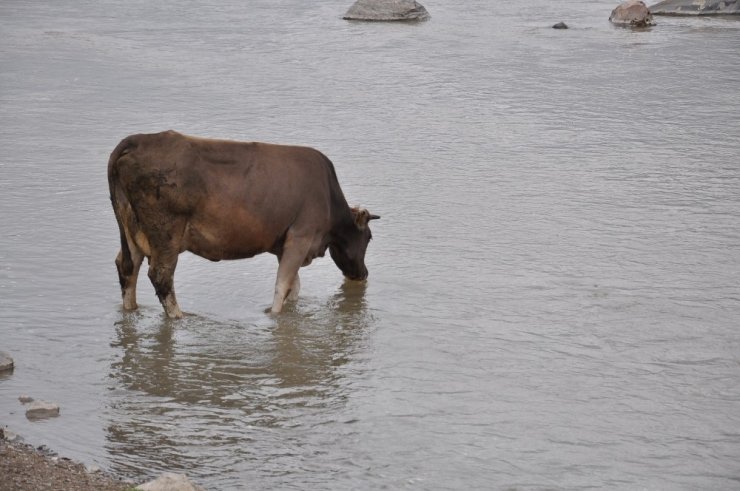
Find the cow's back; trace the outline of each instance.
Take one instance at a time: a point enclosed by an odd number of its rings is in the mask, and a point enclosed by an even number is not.
[[[291,146],[254,142],[247,143],[193,138],[189,142],[192,161],[186,163],[186,174],[190,176],[191,181],[182,184],[192,193],[200,194],[205,201],[200,201],[197,212],[202,213],[214,206],[223,209],[229,208],[261,221],[268,234],[282,234],[289,226],[328,230],[331,224],[332,204],[337,195],[343,200],[331,162],[321,153],[309,147]]]

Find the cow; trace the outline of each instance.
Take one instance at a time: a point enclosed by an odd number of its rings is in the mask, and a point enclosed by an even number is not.
[[[368,222],[380,218],[363,208],[349,206],[340,187],[332,162],[318,150],[308,147],[210,139],[188,136],[171,130],[159,133],[131,135],[123,139],[112,152],[108,165],[110,197],[120,233],[121,247],[116,262],[125,310],[136,310],[136,287],[139,270],[144,258],[149,259],[148,275],[167,316],[178,319],[183,315],[175,297],[174,274],[179,254],[187,251],[212,261],[248,258],[266,252],[277,255],[278,267],[271,312],[280,313],[286,300],[295,301],[300,290],[299,268],[324,255],[328,248],[335,264],[348,280],[364,280],[369,276],[364,260],[368,244],[372,237]]]

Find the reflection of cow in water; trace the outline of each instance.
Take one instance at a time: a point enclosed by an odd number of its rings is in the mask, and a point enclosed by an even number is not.
[[[380,218],[363,209],[349,207],[341,190],[331,161],[319,151],[305,147],[201,139],[169,131],[163,133],[132,135],[122,140],[110,156],[108,171],[111,198],[121,235],[121,249],[116,260],[125,309],[136,309],[136,281],[144,256],[150,261],[148,275],[168,317],[182,317],[174,292],[174,273],[179,253],[187,251],[211,260],[247,258],[265,252],[276,254],[279,262],[272,311],[281,312],[285,298],[296,299],[300,286],[298,270],[329,250],[336,265],[349,279],[364,280],[367,276],[364,257],[371,234],[367,221]]]
[[[253,468],[268,472],[296,465],[295,453],[284,451],[287,446],[330,453],[329,460],[344,458],[343,447],[328,445],[325,439],[341,438],[347,426],[345,419],[340,417],[353,392],[362,386],[368,350],[367,336],[375,330],[377,320],[366,299],[367,282],[341,281],[323,303],[310,302],[268,319],[250,316],[252,322],[213,319],[199,315],[190,315],[175,324],[149,311],[120,314],[111,324],[113,352],[108,373],[115,390],[105,392],[104,428],[107,450],[114,472],[136,476],[143,468],[190,469],[196,464],[204,485],[217,480],[222,488],[242,489],[242,482]],[[248,468],[232,468],[225,475],[223,469],[231,464],[235,455],[252,463]],[[326,431],[300,430],[318,427]]]

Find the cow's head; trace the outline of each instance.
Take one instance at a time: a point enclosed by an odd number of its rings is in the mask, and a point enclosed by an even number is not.
[[[373,219],[377,219],[381,217],[371,214],[367,209],[356,207],[351,208],[353,223],[339,232],[329,247],[331,256],[337,266],[349,280],[363,280],[367,278],[368,272],[364,262],[365,255],[368,244],[372,237],[368,222]]]

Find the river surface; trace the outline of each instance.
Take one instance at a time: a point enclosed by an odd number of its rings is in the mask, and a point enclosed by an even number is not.
[[[167,470],[186,473],[209,490],[266,489],[580,489],[735,490],[740,488],[740,21],[726,18],[659,18],[650,30],[617,29],[606,21],[616,2],[591,0],[554,2],[425,1],[433,19],[421,24],[365,24],[340,19],[352,1],[218,1],[2,0],[0,18],[0,347],[17,361],[13,374],[0,375],[0,422],[35,444],[138,481]],[[166,320],[144,273],[139,280],[139,312],[123,313],[114,259],[120,245],[105,178],[108,155],[123,136],[172,128],[185,134],[314,146],[333,160],[347,199],[380,215],[367,255],[368,283],[347,285],[328,256],[302,271],[302,298],[279,316],[268,316],[277,262],[270,254],[243,261],[214,263],[182,254],[175,279],[185,320]],[[18,398],[22,393],[61,404],[60,417],[30,423]],[[572,27],[564,32],[549,27],[560,20]]]

